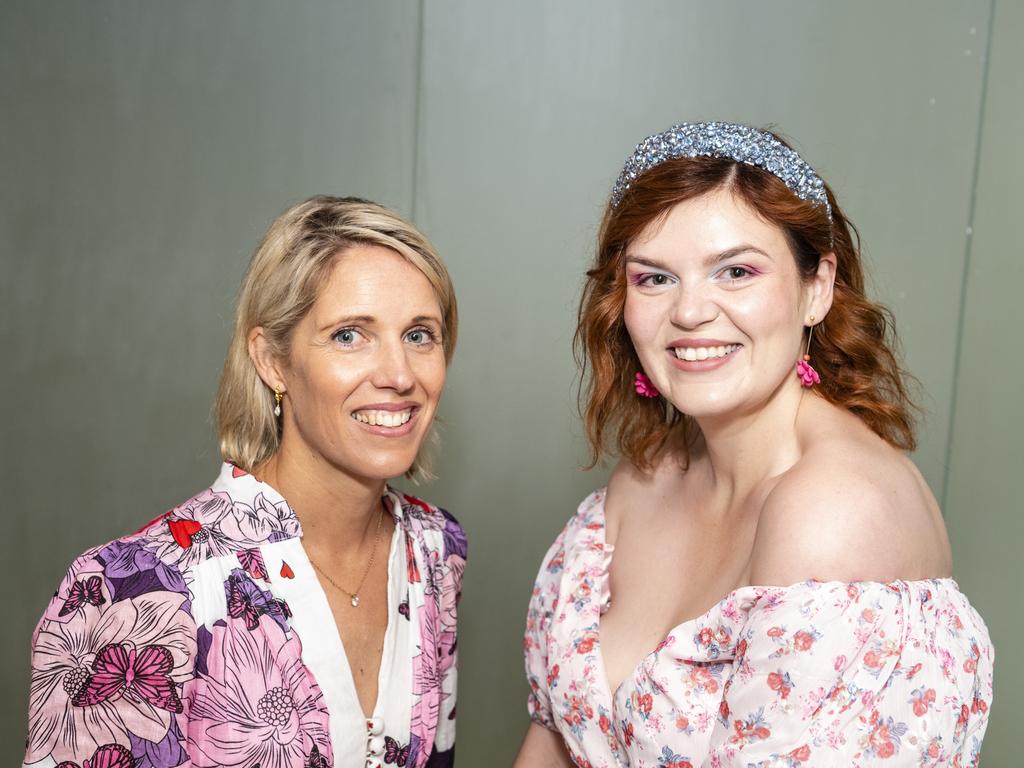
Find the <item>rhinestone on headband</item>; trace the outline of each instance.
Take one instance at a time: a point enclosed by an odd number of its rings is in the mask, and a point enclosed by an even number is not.
[[[613,188],[611,200],[612,207],[617,207],[631,183],[643,173],[670,159],[701,156],[727,158],[761,168],[777,176],[798,198],[824,206],[831,222],[832,216],[823,181],[799,155],[768,132],[740,124],[716,122],[678,124],[661,133],[650,136],[639,143],[626,163]]]

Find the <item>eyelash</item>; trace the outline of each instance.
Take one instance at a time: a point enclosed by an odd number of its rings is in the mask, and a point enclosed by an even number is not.
[[[737,282],[755,275],[756,271],[744,265],[732,265],[722,270],[719,274],[724,274],[730,282]],[[742,270],[745,274],[739,277],[732,277],[727,274],[734,270]]]
[[[667,280],[671,280],[670,276],[662,273],[641,273],[630,276],[630,283],[635,286],[660,287],[668,283],[655,284],[650,281],[654,278],[664,278]]]

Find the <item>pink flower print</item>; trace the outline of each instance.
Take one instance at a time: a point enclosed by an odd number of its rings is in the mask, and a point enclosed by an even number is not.
[[[920,688],[913,691],[911,697],[911,701],[914,714],[919,717],[922,717],[928,713],[929,707],[936,701],[936,692],[934,688]]]
[[[92,666],[92,673],[72,699],[73,706],[89,706],[124,696],[144,699],[152,706],[172,712],[182,712],[182,707],[175,686],[169,675],[174,667],[174,657],[168,649],[159,645],[147,645],[138,650],[130,643],[112,643],[103,647],[97,654]]]
[[[193,566],[209,558],[225,556],[239,549],[237,539],[233,539],[222,530],[221,523],[232,511],[232,502],[227,494],[206,490],[170,512],[167,518],[168,530],[182,529],[183,524],[190,523],[187,540],[179,541],[180,536],[164,541],[157,554],[162,562],[177,564],[183,575]]]
[[[798,631],[794,636],[794,645],[797,651],[806,651],[810,649],[815,639],[811,633],[804,631]]]
[[[971,657],[963,661],[963,670],[968,673],[973,674],[977,669],[977,661],[980,657],[980,653],[978,645],[976,643],[972,643],[971,652]]]
[[[247,544],[251,547],[262,543],[294,538],[301,535],[301,528],[297,517],[292,509],[283,500],[274,504],[264,494],[260,493],[256,498],[252,507],[239,503],[235,503],[233,513],[222,521],[221,528],[228,537]]]
[[[66,761],[58,764],[56,768],[135,768],[136,762],[130,750],[121,745],[109,744],[100,747],[93,755],[91,760],[87,758],[80,767],[76,762]]]
[[[877,650],[870,650],[865,653],[863,660],[865,665],[866,666],[871,669],[880,669],[884,663],[884,658]]]
[[[744,720],[737,720],[733,722],[734,733],[730,738],[730,742],[737,744],[743,744],[768,739],[771,735],[771,731],[765,718],[763,708],[759,708],[756,712],[752,713]]]
[[[577,653],[583,655],[590,653],[593,649],[598,637],[597,633],[592,631],[586,631],[581,638],[577,638],[574,642]]]
[[[789,697],[793,684],[789,674],[781,671],[769,673],[767,679],[767,683],[770,689],[777,692],[783,700]]]
[[[26,762],[32,763],[49,756],[56,762],[80,759],[105,745],[129,742],[129,733],[152,742],[161,742],[171,725],[171,711],[153,702],[160,697],[145,685],[154,681],[168,696],[192,676],[192,662],[196,649],[194,627],[187,613],[181,609],[186,597],[177,593],[159,592],[115,602],[100,614],[78,611],[66,623],[42,620],[33,650]],[[146,664],[159,658],[158,667],[144,666],[142,679],[137,677],[140,661],[137,654],[120,679],[110,663],[112,654],[126,662],[115,649],[140,651],[148,647],[163,649],[147,652]],[[133,670],[130,683],[126,671]]]
[[[260,616],[258,631],[248,631],[242,622],[231,621],[214,625],[207,663],[209,675],[199,675],[184,688],[189,715],[186,737],[193,766],[197,768],[247,767],[258,763],[263,768],[286,768],[302,764],[314,746],[329,762],[333,756],[328,731],[328,714],[319,687],[301,660],[301,644],[297,637],[288,638],[277,623],[267,616]]]
[[[834,662],[834,671],[839,672],[846,667],[847,662],[847,658],[844,653],[836,656]]]
[[[878,724],[869,736],[869,744],[872,746],[880,758],[887,758],[892,756],[895,751],[895,746],[891,739],[890,731],[887,725],[883,724]]]
[[[808,745],[804,745],[788,753],[788,757],[792,758],[793,761],[797,763],[806,762],[810,757],[811,751]]]
[[[68,621],[79,612],[97,611],[102,605],[109,604],[111,596],[109,586],[103,579],[103,566],[90,552],[75,560],[59,586],[44,615],[44,619],[63,623]]]

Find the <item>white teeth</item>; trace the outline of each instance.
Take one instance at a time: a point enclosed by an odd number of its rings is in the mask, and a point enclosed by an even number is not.
[[[678,347],[673,350],[678,359],[689,361],[700,361],[725,357],[738,349],[740,345],[736,344],[729,345],[708,347]]]
[[[352,418],[363,423],[375,426],[382,426],[392,428],[402,426],[410,420],[412,413],[412,408],[401,411],[363,410],[357,411],[352,413]]]

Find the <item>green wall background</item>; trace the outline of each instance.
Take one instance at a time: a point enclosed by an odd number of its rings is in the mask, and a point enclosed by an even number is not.
[[[451,268],[460,298],[462,332],[442,410],[440,480],[417,492],[455,512],[471,537],[461,622],[459,765],[509,763],[526,724],[520,638],[528,594],[542,553],[584,494],[604,480],[604,468],[581,473],[586,454],[575,409],[571,337],[575,305],[603,203],[621,163],[638,139],[682,119],[729,119],[780,127],[833,186],[863,236],[876,295],[895,310],[909,368],[922,380],[928,414],[915,459],[943,503],[953,539],[957,577],[990,625],[998,655],[996,702],[984,753],[986,766],[1016,765],[1010,740],[1024,672],[1012,649],[1021,635],[1019,549],[1024,525],[1011,483],[1018,461],[1024,367],[1020,355],[1022,248],[1014,225],[1020,209],[1024,6],[1010,0],[819,2],[804,0],[696,2],[604,1],[482,3],[465,0],[276,3],[271,0],[157,3],[8,0],[0,9],[0,342],[3,352],[0,482],[7,527],[1,549],[11,582],[0,666],[0,760],[18,762],[24,737],[28,637],[67,562],[87,547],[132,529],[209,483],[219,463],[209,412],[229,330],[234,294],[252,248],[273,217],[294,200],[318,192],[366,195],[411,216],[432,238]]]

